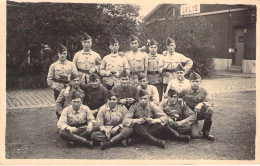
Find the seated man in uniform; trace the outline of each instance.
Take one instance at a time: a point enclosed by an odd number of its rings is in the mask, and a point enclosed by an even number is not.
[[[79,143],[87,146],[91,148],[93,148],[93,141],[90,140],[86,137],[90,137],[93,131],[97,131],[98,127],[95,122],[95,120],[90,110],[87,106],[82,105],[81,95],[75,92],[74,92],[71,97],[71,105],[67,107],[62,111],[61,116],[57,124],[57,126],[59,130],[59,134],[63,140],[67,141],[68,145],[74,145],[75,143]]]
[[[215,137],[209,134],[212,123],[213,109],[213,102],[211,96],[205,88],[200,86],[201,80],[201,79],[200,75],[195,72],[191,73],[191,74],[189,78],[191,86],[190,88],[185,91],[183,91],[180,95],[184,100],[189,107],[197,114],[197,119],[199,120],[203,120],[204,118],[204,123],[202,131],[203,133],[203,138],[214,141]],[[193,133],[193,135],[198,135],[195,133]],[[193,124],[196,125],[197,123]]]
[[[157,138],[154,136],[159,136],[163,134],[161,133],[166,133],[170,138],[183,140],[187,142],[186,137],[182,138],[176,131],[168,126],[169,119],[165,113],[156,105],[152,102],[149,101],[149,97],[147,91],[141,90],[139,92],[139,102],[134,105],[133,104],[127,113],[123,122],[124,125],[127,126],[133,127],[135,131],[138,135],[140,137],[136,138],[135,137],[128,139],[128,144],[133,144],[133,142],[139,142],[143,139],[150,141],[151,143],[163,148],[165,148],[165,141]]]
[[[118,104],[118,100],[116,95],[112,92],[111,91],[107,100],[107,104],[103,105],[100,109],[97,116],[97,123],[98,123],[100,127],[100,131],[97,131],[93,133],[92,132],[91,139],[96,142],[100,142],[100,148],[103,150],[115,145],[120,142],[122,142],[123,146],[127,146],[126,141],[125,139],[129,137],[132,133],[133,132],[133,128],[129,127],[124,127],[122,123],[123,120],[127,111],[128,111],[124,105],[120,104]]]
[[[197,119],[197,117],[195,113],[187,106],[186,105],[182,105],[182,102],[179,102],[178,99],[178,94],[176,90],[170,89],[168,92],[168,99],[163,100],[160,104],[159,106],[166,114],[170,119],[169,118],[169,123],[171,127],[181,134],[191,134],[191,125],[195,123]]]
[[[164,96],[165,96],[166,99],[168,96],[168,94],[167,94],[170,89],[173,89],[177,91],[177,93],[181,93],[182,91],[186,91],[189,87],[190,89],[190,84],[189,80],[184,77],[185,73],[185,70],[181,64],[180,64],[176,67],[175,71],[176,77],[172,80],[170,81],[168,85]]]
[[[146,90],[148,92],[149,96],[149,100],[153,102],[157,105],[159,105],[159,94],[157,88],[153,85],[148,85],[148,78],[146,74],[142,73],[140,73],[138,77],[139,83],[140,84],[137,88],[139,92],[142,88],[142,90]]]
[[[91,74],[89,78],[89,83],[87,84],[80,84],[80,88],[84,91],[85,95],[85,97],[83,100],[83,104],[88,106],[92,112],[92,114],[96,117],[98,111],[100,107],[104,105],[106,101],[108,95],[108,91],[101,83],[100,78],[97,74],[93,73],[95,74]],[[66,87],[66,92],[64,92],[65,96],[67,96],[70,89],[70,87]]]
[[[84,99],[85,95],[84,91],[79,87],[80,83],[80,80],[78,75],[76,74],[71,74],[70,81],[71,88],[70,89],[68,93],[69,94],[64,95],[64,91],[65,93],[66,89],[62,89],[56,101],[56,114],[58,118],[59,119],[61,115],[62,110],[68,106],[71,105],[71,97],[74,92],[78,92],[81,96],[81,99]]]
[[[138,96],[138,92],[137,88],[133,85],[130,84],[129,76],[125,70],[123,70],[120,74],[119,76],[120,80],[120,85],[117,85],[113,87],[111,91],[115,93],[118,96],[119,102],[120,103],[126,106],[127,109],[129,109],[132,104],[137,100]]]

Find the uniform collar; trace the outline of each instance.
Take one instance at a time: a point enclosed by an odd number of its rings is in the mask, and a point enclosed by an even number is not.
[[[108,111],[115,112],[117,108],[118,105],[117,105],[113,108],[111,109],[108,105],[107,103],[105,106],[105,110]]]
[[[60,64],[66,64],[67,62],[67,60],[66,60],[63,62],[62,63],[59,59],[58,62]]]
[[[139,104],[141,103],[138,103],[138,109],[145,110],[149,110],[150,106],[150,102],[149,100],[146,106],[147,107],[143,107]]]
[[[128,90],[129,86],[123,87],[125,86],[120,85],[120,91]]]
[[[149,52],[148,56],[151,58],[156,58],[158,55],[157,54],[153,55],[152,56]]]
[[[77,111],[73,109],[72,105],[71,104],[72,113],[75,114],[76,114],[80,113],[81,109],[82,104],[80,107],[78,111],[77,109]]]
[[[83,48],[82,53],[84,55],[91,55],[93,51],[92,52],[91,48],[89,52],[85,52]]]
[[[201,88],[200,86],[196,91],[195,91],[192,89],[193,92],[198,92],[196,93],[200,92]]]
[[[118,53],[114,54],[111,53],[110,56],[113,57],[117,57],[118,55]]]

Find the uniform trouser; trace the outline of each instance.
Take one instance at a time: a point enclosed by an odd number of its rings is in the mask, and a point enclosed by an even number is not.
[[[91,136],[91,140],[95,141],[96,142],[102,142],[109,141],[109,139],[111,143],[115,144],[123,140],[124,139],[126,139],[133,134],[133,128],[129,127],[123,127],[122,129],[118,130],[115,134],[111,135],[111,139],[107,138],[107,136],[103,133],[105,132],[99,131],[93,132]]]
[[[202,107],[198,113],[197,114],[197,119],[200,120],[204,120],[204,124],[202,130],[203,133],[207,135],[210,131],[212,123],[213,112],[213,110],[214,112],[213,107]],[[193,124],[192,131],[191,131],[195,136],[196,134],[196,127],[193,126],[198,125],[198,123],[194,123],[196,124]],[[194,110],[194,108],[191,109]]]
[[[54,97],[55,101],[56,101],[60,93],[61,92],[55,89],[54,90]]]
[[[86,129],[85,130],[83,129],[79,129],[79,131],[75,133],[70,133],[69,131],[65,130],[60,130],[59,133],[60,136],[63,140],[68,142],[69,141],[73,141],[81,143],[83,143],[87,140],[86,139],[90,137],[92,133],[98,130],[99,130],[99,128],[98,124],[94,123],[96,124],[93,124],[93,127],[91,131],[90,132],[86,132],[85,133]]]
[[[151,84],[153,85],[157,88],[159,95],[159,103],[162,99],[163,91],[163,83],[159,83],[157,84]],[[167,88],[167,87],[166,86],[166,88]]]
[[[171,127],[175,130],[180,134],[190,134],[191,130],[191,125],[187,123],[186,123],[182,124],[182,125],[177,127],[176,129],[176,127],[172,127],[171,125]]]
[[[158,139],[154,137],[160,135],[165,129],[165,127],[160,124],[156,124],[148,125],[150,124],[143,125],[139,124],[135,124],[134,127],[135,132],[140,136],[145,139],[147,139],[153,142],[156,142]]]

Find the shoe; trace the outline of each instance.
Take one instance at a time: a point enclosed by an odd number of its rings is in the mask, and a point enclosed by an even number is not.
[[[75,142],[74,141],[71,141],[67,142],[67,145],[71,147],[74,147],[75,146]]]
[[[188,135],[180,135],[175,139],[179,140],[189,143],[190,141],[190,136]]]
[[[112,143],[111,145],[111,142],[107,141],[105,142],[101,142],[100,145],[100,149],[103,150],[107,149],[107,148],[111,147]]]
[[[203,138],[208,139],[206,140],[214,141],[215,139],[216,138],[212,135],[203,133]]]
[[[122,142],[122,146],[125,147],[129,146],[128,145],[128,143],[126,139],[125,138]]]
[[[92,141],[86,140],[85,143],[85,145],[89,147],[91,149],[95,148],[94,147],[94,142]]]
[[[166,144],[165,146],[166,143],[165,140],[160,140],[158,139],[155,143],[156,145],[160,147],[165,148]]]
[[[139,143],[141,139],[136,138],[132,137],[127,139],[128,146],[131,145]]]

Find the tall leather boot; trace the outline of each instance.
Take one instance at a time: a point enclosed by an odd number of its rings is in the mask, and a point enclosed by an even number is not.
[[[165,141],[160,139],[158,139],[151,135],[143,125],[136,124],[135,126],[134,124],[134,128],[137,133],[138,134],[144,138],[149,140],[154,144],[160,147],[165,148]]]
[[[213,141],[215,140],[215,137],[214,136],[209,134],[212,123],[212,121],[204,121],[203,129],[202,130],[203,134],[203,138]]]
[[[170,127],[167,127],[168,134],[169,133],[170,133],[173,139],[180,140],[181,141],[188,142],[189,144],[190,140],[190,136],[188,135],[182,135],[180,134],[176,131]]]
[[[90,140],[86,139],[87,140],[83,143],[91,149],[93,149],[94,145],[94,142]]]

